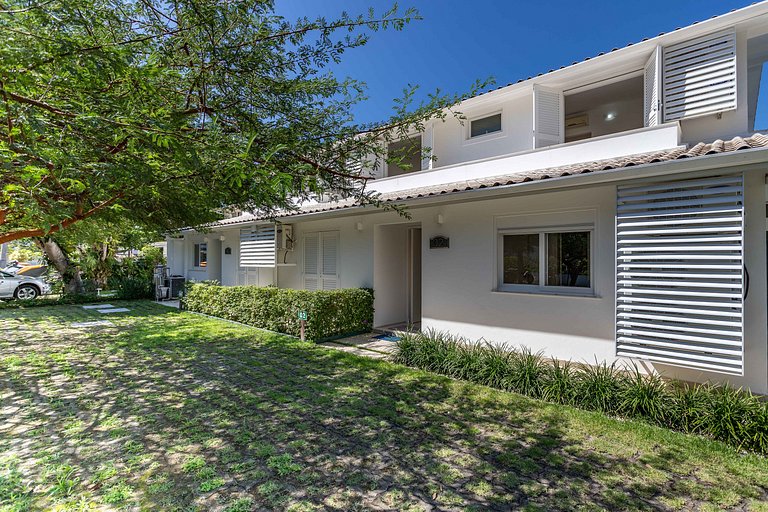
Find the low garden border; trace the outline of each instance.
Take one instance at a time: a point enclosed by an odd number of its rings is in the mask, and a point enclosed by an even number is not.
[[[644,374],[636,367],[602,363],[592,365],[552,360],[523,346],[518,348],[503,344],[497,345],[482,341],[472,342],[464,338],[433,330],[420,333],[403,333],[394,355],[394,360],[405,365],[553,402],[601,412],[620,417],[645,420],[649,423],[683,432],[702,435],[725,442],[739,449],[768,454],[768,402],[746,391],[729,386],[710,384],[697,385],[667,380],[655,374]]]

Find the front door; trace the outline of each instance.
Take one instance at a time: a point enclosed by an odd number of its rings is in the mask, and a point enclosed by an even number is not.
[[[422,231],[420,227],[412,227],[408,229],[408,284],[407,288],[408,316],[408,324],[418,328],[421,321],[421,298],[422,300],[421,271]]]

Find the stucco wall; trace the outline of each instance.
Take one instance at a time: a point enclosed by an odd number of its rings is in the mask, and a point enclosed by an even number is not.
[[[423,255],[423,323],[425,327],[451,331],[475,339],[482,338],[502,343],[525,344],[536,350],[565,359],[612,359],[614,354],[613,309],[614,302],[613,229],[615,187],[602,187],[585,190],[534,195],[442,207],[444,222],[443,226],[424,220],[423,231],[425,239],[440,233],[450,238],[450,249],[425,249]],[[494,291],[497,285],[497,227],[550,227],[571,225],[575,215],[579,216],[579,224],[590,218],[595,230],[593,265],[594,297],[581,297],[501,292]]]
[[[462,113],[468,118],[462,123],[454,117],[449,117],[444,121],[437,121],[434,126],[434,141],[433,150],[437,159],[433,164],[434,168],[482,159],[532,149],[533,145],[532,107],[533,103],[532,94],[515,99],[470,109],[463,109]],[[502,132],[470,139],[468,137],[469,123],[474,118],[478,118],[502,112]]]

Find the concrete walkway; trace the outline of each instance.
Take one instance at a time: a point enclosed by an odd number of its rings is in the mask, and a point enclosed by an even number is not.
[[[362,356],[378,359],[387,359],[396,347],[396,342],[375,338],[382,335],[379,333],[372,332],[370,333],[362,334],[321,343],[321,345]]]

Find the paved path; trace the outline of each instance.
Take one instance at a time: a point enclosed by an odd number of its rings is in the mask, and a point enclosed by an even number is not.
[[[375,338],[381,334],[372,332],[322,343],[322,345],[354,354],[377,359],[386,359],[395,350],[396,342],[390,341]]]

